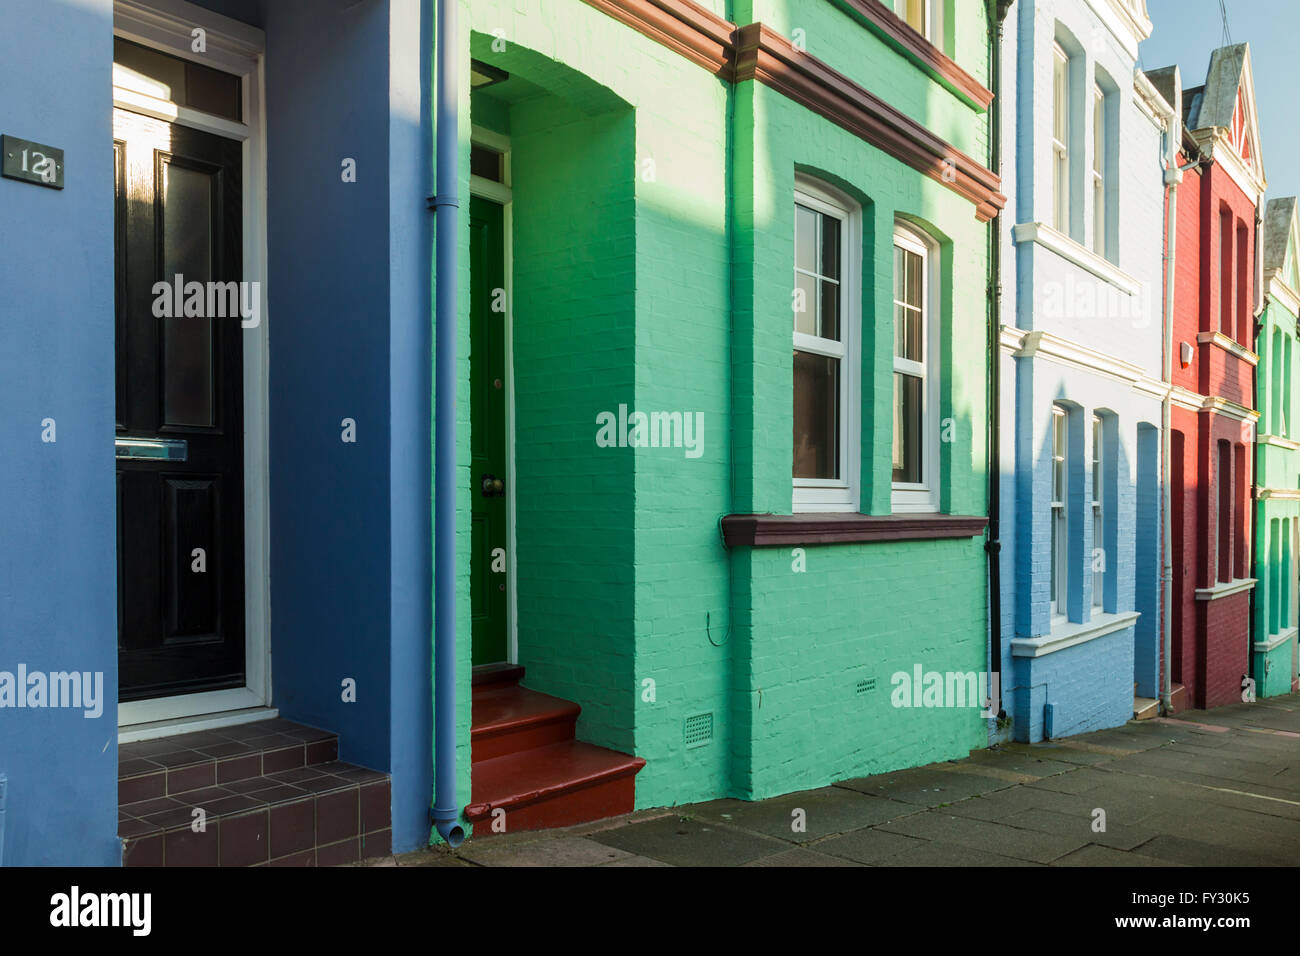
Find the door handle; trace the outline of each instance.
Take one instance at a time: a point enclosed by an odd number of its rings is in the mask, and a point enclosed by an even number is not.
[[[483,497],[495,497],[504,495],[504,480],[490,474],[484,474],[481,478],[481,493]]]
[[[157,439],[123,438],[115,438],[115,455],[118,460],[143,460],[188,461],[188,441],[181,439]]]

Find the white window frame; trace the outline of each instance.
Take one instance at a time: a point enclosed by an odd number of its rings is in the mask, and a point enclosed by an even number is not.
[[[1103,419],[1097,415],[1093,415],[1091,420],[1093,449],[1092,454],[1092,484],[1091,505],[1094,551],[1101,549],[1105,563],[1102,571],[1093,570],[1094,564],[1090,563],[1092,586],[1092,607],[1099,610],[1104,607],[1104,590],[1106,573],[1110,569],[1104,541],[1104,509],[1103,502],[1105,486],[1105,458],[1104,451],[1105,425]]]
[[[1052,224],[1057,231],[1067,236],[1071,234],[1070,225],[1071,206],[1070,107],[1071,92],[1070,73],[1071,64],[1069,55],[1058,41],[1053,46],[1052,103],[1052,130],[1051,137],[1052,159]],[[1059,99],[1057,95],[1058,74],[1061,86]],[[1058,128],[1065,139],[1057,137]]]
[[[1068,622],[1068,602],[1070,579],[1068,555],[1070,462],[1069,457],[1070,433],[1070,417],[1066,408],[1053,404],[1049,421],[1052,472],[1050,476],[1049,509],[1050,531],[1055,530],[1054,545],[1050,550],[1050,620],[1053,627]],[[1056,425],[1058,418],[1063,420],[1063,448],[1058,448],[1056,441]],[[1059,465],[1062,473],[1060,500],[1056,498],[1056,469]],[[1049,544],[1053,538],[1049,533]]]
[[[1094,84],[1093,93],[1093,134],[1094,138],[1091,171],[1093,202],[1093,250],[1103,258],[1107,257],[1106,227],[1107,223],[1105,168],[1106,154],[1106,93],[1100,84]]]
[[[860,420],[859,411],[861,388],[860,331],[861,324],[860,267],[862,256],[861,207],[848,197],[815,180],[800,176],[795,179],[794,204],[804,205],[841,222],[840,315],[841,338],[839,343],[793,330],[793,350],[837,358],[840,363],[840,412],[839,419],[840,477],[836,479],[792,478],[792,513],[857,512],[859,505]],[[792,257],[792,277],[796,269],[797,257]]]
[[[920,255],[922,272],[922,362],[916,362],[898,357],[891,343],[892,371],[921,377],[923,381],[921,419],[922,482],[916,483],[893,482],[891,469],[891,510],[896,513],[938,512],[942,472],[939,451],[939,385],[940,371],[937,360],[941,345],[939,316],[941,311],[937,266],[938,250],[934,243],[917,230],[897,222],[893,236],[893,245]],[[891,280],[891,322],[894,284]],[[890,422],[894,420],[894,410],[891,399]]]

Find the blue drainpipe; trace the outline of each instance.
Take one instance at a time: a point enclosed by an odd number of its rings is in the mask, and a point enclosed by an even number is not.
[[[0,773],[0,866],[3,866],[4,848],[5,812],[7,781],[7,776]]]
[[[457,847],[465,840],[457,801],[455,536],[456,532],[456,415],[458,263],[457,259],[458,193],[458,125],[457,0],[436,0],[436,135],[437,193],[432,202],[436,212],[436,332],[434,541],[435,723],[435,799],[432,814],[436,830],[449,846]]]

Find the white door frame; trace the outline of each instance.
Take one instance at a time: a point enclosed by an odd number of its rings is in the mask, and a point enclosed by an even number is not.
[[[498,183],[474,175],[470,176],[470,194],[503,205],[503,264],[506,294],[505,333],[506,367],[505,371],[506,409],[506,484],[508,589],[507,598],[507,662],[518,664],[515,466],[515,417],[513,349],[513,271],[511,157],[509,137],[476,125],[472,127],[471,141],[491,148],[502,154],[502,182]]]
[[[114,0],[114,35],[242,77],[243,123],[230,121],[171,103],[114,71],[114,106],[243,142],[243,279],[257,284],[261,321],[257,327],[243,328],[245,580],[245,687],[118,703],[119,739],[123,741],[274,716],[268,706],[271,695],[269,559],[268,382],[266,262],[266,145],[264,82],[265,38],[261,30],[180,0]],[[204,52],[194,52],[196,27],[203,29]]]

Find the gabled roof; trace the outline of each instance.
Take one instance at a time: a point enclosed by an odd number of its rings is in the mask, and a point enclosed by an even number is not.
[[[1300,263],[1297,259],[1300,254],[1300,217],[1295,196],[1271,200],[1267,205],[1263,225],[1261,260],[1265,293],[1290,311],[1293,316],[1300,315]]]
[[[1179,101],[1178,96],[1181,79],[1178,67],[1174,65],[1157,69],[1143,71],[1153,86],[1169,105],[1176,105]],[[1184,104],[1184,114],[1181,118],[1185,120],[1185,101]]]
[[[1220,149],[1233,154],[1229,166],[1240,168],[1239,175],[1254,181],[1255,191],[1261,194],[1266,183],[1260,147],[1259,123],[1254,90],[1250,48],[1247,42],[1219,48],[1212,53],[1204,85],[1183,90],[1184,126],[1215,160]]]

